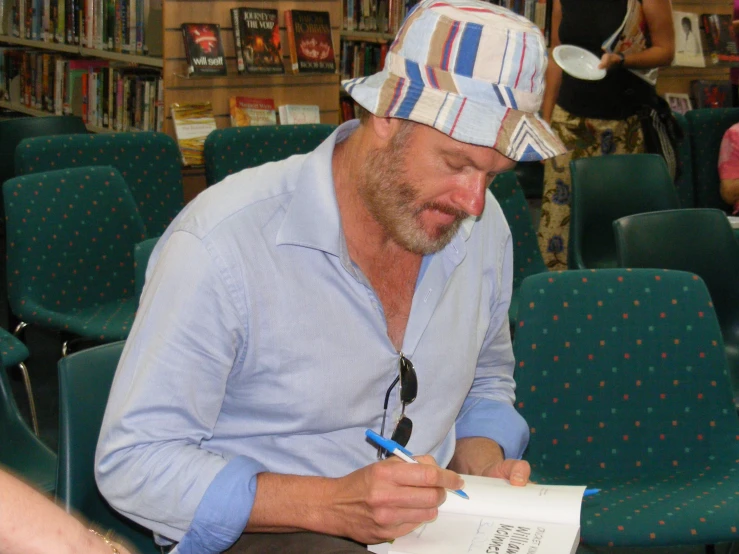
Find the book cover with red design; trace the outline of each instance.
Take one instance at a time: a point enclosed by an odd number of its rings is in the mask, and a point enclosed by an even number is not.
[[[246,126],[273,125],[277,125],[277,121],[274,100],[265,98],[253,98],[237,96],[229,98],[229,102],[231,125],[235,127]]]
[[[220,31],[220,25],[211,23],[183,23],[181,27],[183,35],[188,67],[188,76],[222,76],[227,74],[224,54]]]
[[[694,102],[695,108],[717,108],[732,107],[732,96],[731,85],[729,81],[719,81],[695,80],[691,82],[691,89]]]
[[[303,73],[334,73],[336,69],[336,63],[331,31],[330,17],[329,12],[323,11],[285,10],[285,17],[292,68],[294,72]]]
[[[278,21],[278,11],[274,9],[252,8],[240,8],[241,21],[240,28],[242,52],[246,73],[269,74],[279,74],[284,73],[284,67],[282,61],[282,53]]]

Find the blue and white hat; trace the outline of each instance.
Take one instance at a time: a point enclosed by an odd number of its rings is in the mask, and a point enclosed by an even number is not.
[[[383,70],[371,76],[343,81],[344,88],[361,106],[377,116],[407,119],[433,127],[459,141],[494,148],[507,157],[517,161],[533,161],[546,159],[563,153],[567,150],[548,125],[538,115],[543,98],[547,56],[546,46],[541,31],[531,21],[504,8],[477,0],[422,0],[407,16],[388,52]]]

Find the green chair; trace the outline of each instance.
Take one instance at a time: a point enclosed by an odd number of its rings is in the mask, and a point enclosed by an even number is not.
[[[123,132],[82,135],[69,135],[28,139],[21,142],[15,153],[16,173],[20,175],[77,167],[107,165],[115,167],[123,177],[129,187],[147,230],[147,236],[160,236],[184,206],[184,195],[180,153],[176,141],[166,134],[154,132]]]
[[[3,328],[0,328],[0,359],[2,366],[2,372],[11,368],[18,367],[21,372],[28,399],[31,422],[33,430],[37,437],[39,434],[39,429],[34,398],[28,370],[25,364],[25,360],[30,356],[29,352],[25,344],[16,337]]]
[[[8,235],[8,294],[12,311],[23,323],[41,326],[78,337],[103,342],[120,340],[127,337],[137,308],[137,299],[134,295],[134,276],[133,257],[134,245],[145,238],[145,230],[128,187],[118,171],[109,166],[92,166],[31,174],[10,179],[3,186]]]
[[[0,329],[0,349],[3,355],[3,362],[0,368],[0,465],[7,468],[43,492],[53,493],[55,489],[57,457],[37,436],[26,423],[15,401],[8,376],[6,372],[12,362],[21,363],[28,357],[28,350],[20,341],[4,329]]]
[[[502,209],[510,228],[512,238],[514,270],[513,275],[513,291],[509,313],[510,324],[515,324],[518,310],[518,291],[521,283],[527,276],[538,273],[546,272],[547,269],[538,246],[536,232],[534,228],[528,203],[522,189],[518,184],[517,175],[513,170],[497,175],[489,187]]]
[[[135,285],[135,296],[137,299],[141,296],[145,282],[145,276],[149,258],[160,237],[152,237],[136,244],[134,248]]]
[[[572,188],[570,232],[569,267],[575,269],[591,269],[617,267],[616,249],[611,222],[621,217],[635,213],[680,208],[677,194],[663,158],[655,154],[625,154],[582,158],[571,161]]]
[[[60,432],[56,498],[68,512],[78,513],[104,530],[109,529],[135,546],[140,554],[159,554],[160,550],[155,546],[151,532],[124,517],[110,507],[98,491],[94,475],[94,458],[99,433],[113,377],[124,345],[123,341],[91,348],[72,354],[59,361]]]
[[[620,267],[661,268],[687,271],[699,275],[704,281],[710,293],[721,328],[729,364],[735,400],[739,404],[739,246],[724,212],[716,209],[703,208],[699,209],[671,210],[633,215],[616,220],[613,224]]]
[[[268,162],[282,160],[294,154],[302,154],[312,151],[336,129],[336,125],[326,124],[314,125],[288,125],[233,127],[212,131],[205,140],[204,149],[204,160],[207,186],[217,183],[229,175],[247,168],[258,166]]]
[[[530,276],[522,285],[518,327],[515,342],[517,407],[530,425],[531,439],[525,457],[532,465],[532,480],[542,483],[578,484],[601,489],[601,493],[584,499],[581,514],[581,537],[584,545],[642,547],[711,544],[739,540],[739,422],[730,395],[720,329],[706,286],[698,276],[686,272],[646,269],[608,269],[587,271],[575,270]]]
[[[691,110],[686,113],[686,118],[688,122],[692,156],[693,175],[695,194],[695,206],[720,209],[728,212],[732,207],[722,201],[719,193],[718,158],[721,141],[726,130],[732,125],[739,122],[739,108],[711,108]]]
[[[691,141],[689,135],[689,125],[686,117],[682,114],[675,112],[674,115],[683,132],[684,139],[680,143],[676,152],[677,158],[678,175],[675,180],[675,187],[678,195],[679,205],[683,208],[691,208],[695,206],[695,196]]]

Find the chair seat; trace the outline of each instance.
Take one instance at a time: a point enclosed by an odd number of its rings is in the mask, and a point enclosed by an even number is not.
[[[132,297],[98,304],[64,313],[52,312],[43,308],[18,310],[18,316],[27,323],[58,328],[83,337],[108,342],[126,339],[130,331],[138,305],[138,300]]]
[[[15,366],[26,360],[30,354],[25,344],[10,333],[0,333],[0,358],[3,367],[8,368]]]
[[[617,475],[601,478],[568,476],[567,480],[546,478],[534,472],[531,480],[542,483],[582,485],[585,481],[589,487],[601,488],[601,493],[584,498],[581,513],[581,534],[583,543],[598,546],[612,546],[696,544],[736,541],[739,506],[739,495],[727,477],[739,473],[739,448],[734,444],[734,454],[724,456],[697,472],[692,468],[681,471],[664,471],[658,475],[645,473],[637,478],[625,479]],[[701,532],[710,522],[711,534],[710,538]],[[723,538],[715,535],[716,529],[724,529]],[[619,538],[621,533],[629,539]]]
[[[0,431],[2,438],[2,448],[0,448],[0,464],[19,476],[36,488],[44,492],[53,493],[55,489],[57,460],[57,456],[28,429],[21,425],[1,424]]]

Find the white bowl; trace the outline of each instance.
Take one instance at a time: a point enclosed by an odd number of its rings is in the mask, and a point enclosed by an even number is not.
[[[599,80],[604,78],[607,70],[598,68],[601,59],[589,51],[579,47],[571,45],[558,45],[553,51],[553,57],[556,63],[567,73],[573,77],[583,80]]]

